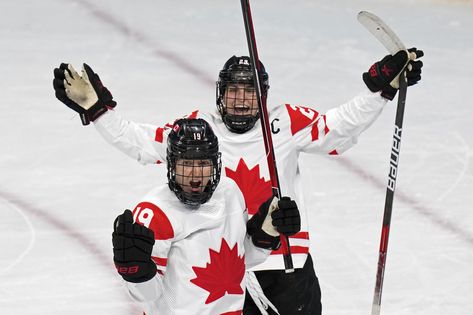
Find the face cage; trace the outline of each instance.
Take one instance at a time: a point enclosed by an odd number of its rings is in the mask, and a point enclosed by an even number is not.
[[[204,189],[200,192],[188,192],[184,191],[180,184],[177,183],[176,178],[176,174],[177,160],[183,157],[171,156],[167,156],[167,168],[168,186],[175,194],[178,199],[185,204],[191,207],[197,207],[206,202],[210,199],[220,180],[221,172],[221,154],[219,151],[215,156],[209,159],[212,161],[212,168],[209,179],[207,183],[201,183],[198,187]],[[177,175],[182,177],[184,181],[188,178],[193,177],[197,179],[202,179],[202,176],[193,176]],[[204,168],[209,166],[185,166],[195,168],[200,167]],[[200,173],[203,174],[203,168]],[[191,174],[195,174],[193,170]],[[204,157],[202,160],[206,160]]]
[[[229,130],[236,133],[242,133],[251,130],[260,116],[256,94],[252,85],[252,84],[247,81],[243,82],[239,81],[234,81],[226,82],[218,81],[216,90],[217,102],[217,107],[224,123]],[[230,99],[227,93],[227,100],[229,99],[238,105],[237,101],[244,106],[250,111],[250,114],[244,115],[238,113],[230,113],[225,102],[225,94],[228,84],[238,84],[251,85],[251,88],[244,87],[243,98],[235,96]],[[246,97],[249,94],[254,95],[254,99],[250,96]],[[245,105],[246,100],[251,105]],[[251,114],[252,110],[257,112],[255,114]]]

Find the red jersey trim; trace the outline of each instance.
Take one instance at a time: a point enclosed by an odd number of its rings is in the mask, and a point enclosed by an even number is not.
[[[309,237],[309,233],[307,232],[299,232],[291,236],[289,236],[289,238],[300,239],[307,239],[308,241]]]
[[[305,246],[290,246],[292,255],[293,254],[306,254],[309,252],[309,248]],[[275,251],[272,251],[270,255],[282,255],[283,253],[283,252],[282,248],[279,249]]]
[[[163,143],[164,137],[164,130],[172,127],[173,124],[168,123],[163,127],[158,127],[156,130],[155,137],[155,141],[160,142],[158,143]],[[198,109],[187,116],[186,117],[186,118],[193,119],[197,118],[198,113]]]
[[[163,143],[163,138],[164,128],[160,127],[158,128],[157,129],[155,135],[155,140],[156,142]]]
[[[151,256],[152,260],[154,261],[156,265],[162,266],[166,266],[167,264],[167,260],[168,260],[167,258],[163,258],[154,256]]]
[[[301,106],[294,106],[289,104],[285,104],[290,120],[291,134],[294,135],[308,126],[316,120],[319,114],[318,112],[310,108]]]
[[[134,217],[136,222],[142,224],[146,226],[154,232],[154,236],[155,240],[163,240],[172,239],[174,236],[174,230],[170,221],[165,212],[158,206],[150,202],[144,201],[138,204],[133,211]]]
[[[195,111],[191,113],[191,114],[186,117],[186,118],[191,119],[196,119],[198,114],[198,110]]]

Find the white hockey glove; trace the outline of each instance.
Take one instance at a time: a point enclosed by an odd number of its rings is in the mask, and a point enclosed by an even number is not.
[[[70,108],[79,113],[83,125],[87,125],[99,117],[109,109],[115,107],[117,103],[113,100],[113,96],[106,87],[104,87],[98,75],[85,63],[83,65],[82,75],[79,75],[72,65],[63,63],[59,67],[54,69],[54,76],[53,85],[56,97],[63,103]]]

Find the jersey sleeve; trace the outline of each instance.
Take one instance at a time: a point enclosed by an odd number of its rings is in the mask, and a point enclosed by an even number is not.
[[[138,123],[126,120],[114,110],[109,110],[98,119],[94,123],[96,129],[99,133],[107,142],[132,158],[143,164],[157,164],[166,162],[167,135],[169,134],[173,123],[168,123],[162,127],[160,127],[150,124]],[[198,110],[184,117],[191,118],[197,117]]]
[[[372,124],[380,114],[387,100],[380,96],[380,93],[373,93],[367,90],[344,104],[329,110],[324,114],[320,114],[315,110],[311,108],[286,104],[286,108],[290,119],[290,130],[296,147],[300,152],[330,154],[334,155],[343,153],[355,144],[360,134]]]
[[[260,248],[254,245],[252,241],[251,236],[245,233],[244,245],[245,249],[245,261],[246,269],[249,269],[264,262],[267,259],[271,252],[271,250]],[[244,214],[246,223],[248,220],[248,212],[246,209]]]
[[[250,237],[245,231],[243,244],[245,252],[245,263],[246,269],[251,268],[265,261],[272,251],[261,248],[255,246],[252,241]],[[244,212],[239,214],[243,216],[244,222],[244,226],[246,229],[246,223],[248,220],[248,210],[245,204],[245,200],[243,194],[234,180],[226,178],[224,183],[222,180],[221,186],[222,184],[228,185],[225,190],[229,197],[228,198],[232,201],[229,203],[238,205],[237,208]]]
[[[245,247],[245,261],[246,269],[249,269],[264,262],[267,259],[271,252],[271,250],[269,250],[257,247],[252,243],[251,237],[247,234],[245,237],[244,245]]]
[[[129,295],[134,301],[145,305],[144,308],[146,309],[151,307],[154,301],[158,299],[163,291],[162,286],[162,281],[157,275],[155,277],[145,282],[137,283],[125,282],[126,287]],[[150,305],[147,308],[146,305]]]

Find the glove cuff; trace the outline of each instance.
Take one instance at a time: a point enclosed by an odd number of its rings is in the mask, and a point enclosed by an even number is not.
[[[391,101],[394,99],[397,93],[397,89],[394,88],[390,86],[389,86],[382,90],[381,95],[383,97]]]
[[[151,261],[146,263],[141,262],[135,263],[120,263],[115,261],[115,266],[118,272],[126,282],[139,283],[145,282],[151,279],[155,276],[157,272],[157,268],[155,263]],[[143,275],[143,270],[145,272]]]
[[[376,92],[380,91],[380,89],[378,85],[377,85],[373,82],[371,77],[369,73],[368,72],[364,72],[362,76],[362,78],[364,82],[368,88],[371,92]]]
[[[91,121],[92,122],[93,122],[106,112],[107,112],[110,105],[107,105],[103,104],[100,100],[93,105],[89,108],[89,109],[82,113],[80,113],[80,117],[83,125],[89,125]],[[115,102],[112,102],[115,103],[111,107],[117,106]]]
[[[281,237],[275,237],[268,234],[261,230],[251,236],[253,244],[257,247],[267,249],[275,250],[279,249],[281,245],[280,238]]]

